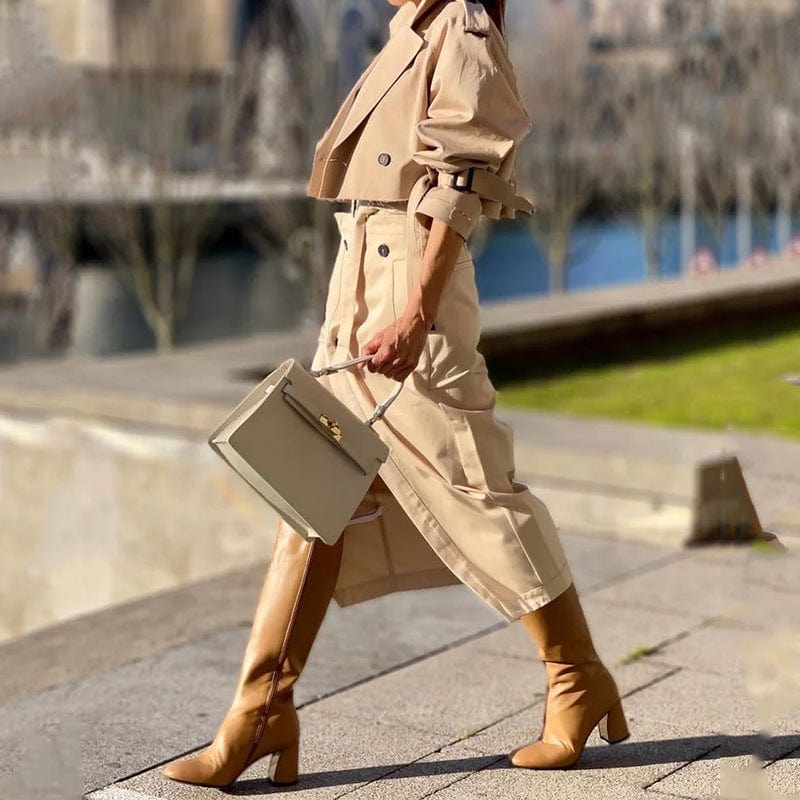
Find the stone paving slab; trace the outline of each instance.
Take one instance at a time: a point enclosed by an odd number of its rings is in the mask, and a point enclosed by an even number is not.
[[[26,769],[28,748],[46,732],[60,740],[67,740],[77,730],[84,743],[83,771],[85,784],[89,789],[99,787],[210,740],[232,697],[249,625],[218,632],[70,684],[50,689],[0,707],[0,749],[7,755],[0,763],[0,775]],[[347,609],[332,608],[296,690],[298,703],[307,702],[496,625],[496,616],[470,592],[459,586],[402,594]]]
[[[626,541],[613,537],[602,537],[594,535],[584,535],[567,527],[568,533],[562,534],[561,539],[568,558],[576,585],[581,593],[594,592],[611,582],[616,582],[642,571],[649,571],[662,564],[667,564],[686,558],[686,551],[660,544]]]
[[[298,800],[331,800],[394,771],[410,762],[433,753],[441,746],[443,739],[441,735],[413,730],[375,718],[365,727],[356,727],[351,719],[332,714],[329,701],[323,701],[299,712],[303,734],[301,750],[301,767],[303,778],[300,784],[285,791]],[[225,796],[269,796],[282,794],[267,781],[269,759],[264,759],[250,767],[235,784],[224,791],[179,784],[162,777],[157,769],[120,783],[120,788],[136,791],[141,796],[163,800],[209,800]],[[91,800],[107,800],[102,791],[90,795]]]
[[[701,757],[720,744],[720,737],[709,735],[690,736],[673,727],[628,716],[632,736],[624,742],[611,746],[600,740],[595,730],[591,735],[581,760],[576,766],[563,773],[528,773],[537,795],[551,791],[550,783],[554,779],[564,798],[606,796],[610,789],[620,792],[620,796],[626,797],[660,785],[659,781],[682,767],[685,763]],[[497,748],[493,739],[484,748],[484,752],[492,752]],[[518,796],[510,793],[508,797],[529,797],[521,792]],[[519,742],[518,733],[512,736]]]
[[[229,702],[264,571],[263,564],[125,606],[101,612],[29,637],[0,648],[0,690],[6,689],[5,705],[0,706],[0,744],[9,743],[9,756],[0,767],[0,773],[17,769],[25,754],[16,741],[30,731],[45,731],[48,719],[74,719],[86,732],[84,772],[87,786],[101,786],[176,752],[184,752],[210,739]],[[298,688],[298,701],[307,702],[473,635],[505,624],[464,586],[399,594],[341,610],[333,603]],[[579,584],[613,580],[666,558],[667,550],[641,545],[625,551],[617,541],[566,534],[562,537]],[[541,689],[533,657],[522,667],[536,674],[535,692]],[[136,694],[147,693],[148,703],[138,704]],[[151,725],[159,725],[160,735],[152,736]],[[52,736],[62,736],[57,721]],[[33,672],[31,682],[23,677]],[[157,707],[151,720],[151,705]]]
[[[354,724],[366,725],[376,715],[385,721],[422,731],[435,731],[446,734],[450,740],[459,739],[536,700],[541,691],[540,665],[533,658],[529,662],[482,652],[474,641],[356,687],[336,697],[336,714],[350,718]]]
[[[469,725],[479,725],[483,719],[493,719],[530,701],[531,696],[526,681],[520,683],[513,674],[502,672],[502,659],[494,658],[500,672],[492,683],[491,697],[486,696],[485,683],[466,682],[461,670],[441,660],[449,654],[459,654],[458,663],[473,664],[473,672],[481,672],[481,661],[476,659],[472,642],[421,663],[434,667],[439,675],[435,686],[419,681],[418,665],[408,666],[391,675],[401,682],[402,696],[385,687],[387,677],[371,681],[367,686],[385,684],[377,695],[364,698],[357,687],[300,710],[303,739],[301,751],[303,778],[300,788],[291,790],[292,796],[329,799],[361,787],[354,797],[426,797],[476,771],[507,761],[507,752],[534,737],[533,715],[515,714],[511,724],[489,725],[484,733],[469,737]],[[188,797],[209,798],[219,796],[217,790],[197,789],[190,796],[188,788],[172,785],[153,770],[118,785],[158,800]],[[227,794],[268,796],[273,790],[262,780],[267,766],[255,764]],[[620,682],[622,689],[649,684],[660,671],[643,663],[628,666]],[[440,676],[449,677],[455,688],[440,702],[443,685]],[[404,762],[401,757],[407,748],[416,753],[414,763]],[[539,789],[541,778],[526,772],[526,781]],[[91,800],[114,800],[114,795],[97,792]],[[387,751],[387,739],[399,736],[398,747]],[[364,704],[355,709],[350,701],[355,694]],[[515,735],[513,741],[504,740],[502,731]],[[596,769],[591,776],[603,781],[602,773]],[[504,681],[507,687],[498,691]]]
[[[55,686],[76,682],[94,674],[107,671],[226,628],[233,628],[249,624],[263,578],[264,564],[257,565],[224,573],[211,579],[194,582],[185,586],[81,616],[0,645],[0,706]]]
[[[620,785],[573,774],[572,770],[552,771],[545,774],[515,768],[501,764],[476,773],[433,795],[438,800],[498,800],[502,798],[536,798],[540,800],[633,800],[653,800],[652,795],[644,790],[624,784]]]
[[[435,794],[460,781],[477,771],[492,767],[506,759],[506,754],[502,753],[480,755],[458,743],[446,746],[434,753],[384,776],[381,780],[370,782],[347,796],[353,800],[392,800],[401,796],[405,800],[422,800]]]
[[[748,560],[746,568],[746,574],[748,583],[781,593],[785,593],[789,595],[800,595],[800,556],[794,547],[784,556],[779,556],[780,561],[776,562],[774,557],[767,556],[753,557]]]
[[[694,798],[719,798],[721,794],[721,775],[725,772],[744,772],[754,761],[753,753],[760,752],[762,762],[769,764],[778,759],[776,770],[768,766],[763,773],[772,789],[784,793],[798,789],[798,782],[792,787],[792,775],[800,774],[800,753],[796,758],[784,757],[791,754],[792,739],[781,737],[761,742],[754,736],[735,737],[733,742],[723,739],[719,747],[705,757],[692,761],[655,784],[653,788],[668,794]],[[794,738],[794,743],[799,742],[800,738]]]
[[[690,732],[701,734],[740,735],[761,730],[761,721],[758,706],[755,700],[746,693],[744,685],[733,675],[722,681],[718,675],[698,671],[676,670],[672,675],[648,687],[647,691],[635,694],[627,699],[625,709],[634,717],[663,723]],[[789,736],[800,735],[800,718],[792,712],[774,715],[770,732],[774,735]]]
[[[594,594],[595,598],[613,604],[684,614],[688,620],[697,622],[710,617],[725,617],[736,618],[744,613],[747,600],[744,594],[745,578],[745,568],[743,563],[732,566],[694,558],[690,555],[675,562],[631,578],[623,583],[613,585]]]
[[[800,800],[800,747],[783,758],[768,765],[764,771],[770,786],[776,791],[786,795],[793,795],[795,800]]]
[[[516,712],[499,719],[495,722],[462,741],[464,747],[480,753],[509,753],[518,747],[535,739],[540,734],[543,711],[544,676],[540,675],[539,682],[542,692],[535,701]],[[634,664],[614,672],[620,691],[624,695],[646,687],[670,674],[662,667],[643,664]],[[596,745],[607,746],[597,736],[596,731],[590,736],[590,742]],[[620,750],[615,746],[614,751]]]
[[[742,661],[751,649],[762,647],[769,639],[762,630],[755,630],[735,621],[721,620],[711,621],[695,628],[682,637],[668,642],[658,649],[652,657],[662,663],[723,676],[728,680],[735,675],[741,681]]]
[[[521,624],[504,625],[463,587],[400,594],[348,609],[333,608],[297,690],[303,729],[300,784],[286,793],[313,800],[352,796],[358,800],[498,798],[641,798],[718,796],[719,771],[744,766],[755,750],[771,762],[764,772],[776,787],[799,766],[800,716],[792,707],[800,646],[785,624],[799,618],[798,596],[785,572],[795,569],[795,558],[757,558],[752,552],[727,550],[678,553],[640,546],[627,555],[618,542],[604,547],[593,537],[563,536],[585,591],[583,601],[597,644],[620,685],[632,738],[612,748],[592,734],[580,765],[568,771],[540,773],[508,768],[507,753],[538,735],[545,684],[542,667]],[[159,764],[206,745],[228,705],[247,632],[240,624],[85,678],[0,707],[0,747],[8,757],[0,763],[0,799],[29,800],[27,796],[3,790],[2,779],[30,746],[40,754],[40,774],[58,774],[79,782],[69,744],[84,740],[85,788],[94,800],[139,800],[280,795],[265,780],[269,760],[258,763],[225,792],[179,785],[160,777]],[[771,738],[762,743],[754,734],[768,721]],[[50,800],[42,781],[30,800]],[[778,614],[766,613],[761,602],[782,603]],[[44,747],[30,732],[49,736],[56,746]]]

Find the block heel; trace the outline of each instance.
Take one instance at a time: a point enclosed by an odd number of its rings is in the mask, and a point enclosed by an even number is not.
[[[269,778],[273,784],[280,785],[289,785],[297,783],[299,771],[299,742],[273,754],[272,753],[269,771]]]
[[[598,725],[599,736],[608,743],[613,744],[623,741],[629,737],[629,730],[620,701],[606,714],[602,717]]]

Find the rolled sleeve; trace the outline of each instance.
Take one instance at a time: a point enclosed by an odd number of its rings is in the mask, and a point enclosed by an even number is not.
[[[451,17],[431,46],[432,68],[427,115],[417,123],[416,132],[421,146],[413,155],[414,160],[429,170],[432,185],[420,203],[417,213],[444,221],[466,238],[472,233],[486,207],[480,194],[437,184],[436,173],[455,174],[472,167],[497,173],[505,160],[530,130],[531,122],[517,93],[512,72],[499,43],[490,35],[481,35],[465,30],[463,20]]]
[[[459,191],[450,187],[434,186],[429,189],[420,202],[416,213],[442,221],[452,228],[466,240],[472,233],[479,222],[482,211],[482,201],[478,194],[474,192]]]

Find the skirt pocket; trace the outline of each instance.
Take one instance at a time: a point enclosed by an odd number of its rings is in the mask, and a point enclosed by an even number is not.
[[[514,474],[513,433],[510,426],[498,420],[493,407],[480,410],[467,410],[439,403],[448,423],[450,444],[449,450],[460,469],[453,470],[454,482],[481,492],[502,493],[514,491],[513,480]],[[462,481],[458,472],[464,475]]]

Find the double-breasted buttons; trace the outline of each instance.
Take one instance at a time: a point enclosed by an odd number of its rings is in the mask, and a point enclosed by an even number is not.
[[[383,166],[388,166],[391,161],[391,157],[389,153],[379,153],[378,160],[379,164]]]
[[[378,248],[378,252],[381,257],[386,257],[389,255],[390,251],[389,247],[385,244],[380,244]]]

